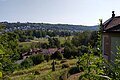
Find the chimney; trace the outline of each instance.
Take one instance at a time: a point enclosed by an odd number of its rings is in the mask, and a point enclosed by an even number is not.
[[[115,16],[114,11],[112,11],[112,18],[116,17]]]

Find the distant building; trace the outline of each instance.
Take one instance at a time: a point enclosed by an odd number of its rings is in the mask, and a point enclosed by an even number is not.
[[[112,17],[106,21],[102,24],[101,23],[102,28],[101,26],[102,32],[102,48],[104,57],[109,61],[114,61],[115,56],[118,50],[117,51],[117,46],[120,46],[120,16],[115,16],[114,11],[112,11]]]
[[[64,48],[55,48],[43,49],[35,48],[37,49],[31,49],[28,51],[24,53],[22,53],[21,58],[22,59],[24,59],[30,56],[30,55],[39,54],[43,54],[48,55],[49,54],[53,54],[57,51],[58,51],[63,54],[64,52]]]
[[[46,35],[45,38],[50,38],[50,36],[48,35]]]

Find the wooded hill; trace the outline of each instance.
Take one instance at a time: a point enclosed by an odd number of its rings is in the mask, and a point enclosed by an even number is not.
[[[14,23],[2,22],[0,22],[6,26],[6,30],[5,31],[7,32],[17,30],[40,30],[38,29],[43,30],[62,30],[60,31],[64,30],[73,31],[77,32],[89,30],[95,31],[98,30],[98,26],[97,25],[93,26],[87,26],[81,25],[77,25],[63,24],[56,24],[42,23],[28,23],[30,22],[24,23],[19,23],[21,22]]]

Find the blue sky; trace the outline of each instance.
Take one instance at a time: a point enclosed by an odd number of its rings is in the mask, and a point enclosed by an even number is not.
[[[103,21],[111,17],[111,13],[114,9],[116,15],[119,16],[120,16],[120,0],[0,0],[0,23],[1,21],[16,22],[35,22],[56,23],[71,24],[88,25],[95,25],[99,23],[99,19],[103,19]]]

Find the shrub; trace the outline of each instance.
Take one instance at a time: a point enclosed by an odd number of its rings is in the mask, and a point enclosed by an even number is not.
[[[37,54],[29,57],[32,59],[32,60],[34,64],[35,65],[39,64],[44,61],[44,55],[42,54]]]
[[[54,60],[53,59],[52,66],[52,71],[55,71],[55,64],[56,64]]]
[[[41,47],[44,49],[47,49],[48,48],[48,44],[46,43],[41,43]]]
[[[69,47],[65,47],[64,50],[64,55],[63,53],[64,58],[70,59],[72,55],[71,52],[71,48]]]
[[[28,67],[33,66],[33,62],[32,59],[28,58],[26,59],[21,63],[21,67],[24,68],[30,68]]]
[[[35,71],[34,74],[35,75],[40,75],[40,72],[39,71]]]
[[[79,67],[73,67],[69,70],[69,74],[72,75],[73,74],[81,72],[80,71]]]
[[[62,73],[61,76],[60,75],[59,80],[67,80],[68,76],[68,71],[64,71],[63,75]]]
[[[67,60],[63,60],[59,63],[63,63],[67,62]]]
[[[63,55],[58,51],[55,52],[55,53],[51,55],[52,60],[53,59],[57,59],[61,60],[63,57]]]
[[[44,55],[46,61],[48,62],[49,61],[51,56],[49,55]]]
[[[66,64],[62,64],[62,69],[65,68],[69,68],[70,66],[67,62]]]

